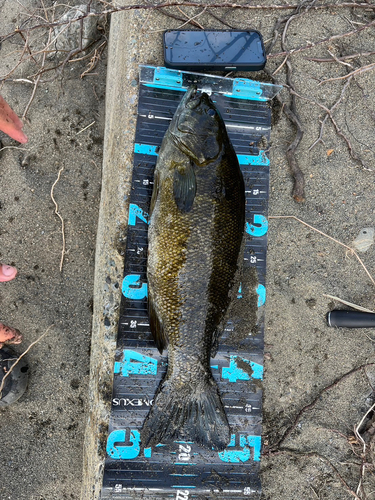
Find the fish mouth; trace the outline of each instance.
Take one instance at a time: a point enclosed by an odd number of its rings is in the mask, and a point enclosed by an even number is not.
[[[196,86],[194,86],[188,90],[186,95],[185,98],[185,108],[190,109],[194,109],[201,103],[201,99],[203,94],[198,94],[198,91]]]
[[[192,86],[194,87],[189,88],[183,100],[183,110],[188,112],[200,106],[202,99],[203,94],[200,93],[198,94],[197,86]],[[189,134],[193,135],[197,132],[195,127],[190,125],[186,122],[183,112],[178,121],[177,125],[177,129],[181,132],[185,134]]]

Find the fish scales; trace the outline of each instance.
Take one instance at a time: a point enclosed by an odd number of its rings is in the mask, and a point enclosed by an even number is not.
[[[207,93],[199,94],[193,86],[186,93],[179,105],[162,143],[154,175],[154,186],[150,209],[149,242],[147,272],[149,296],[149,313],[151,330],[159,351],[168,350],[168,370],[156,393],[153,405],[144,423],[141,438],[145,446],[169,442],[177,438],[187,438],[209,449],[224,449],[230,438],[229,426],[216,384],[210,371],[210,358],[215,349],[229,303],[243,237],[245,217],[245,196],[243,179],[236,155],[228,137],[223,121]]]

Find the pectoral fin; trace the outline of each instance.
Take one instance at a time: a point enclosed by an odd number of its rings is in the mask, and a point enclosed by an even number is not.
[[[196,179],[193,166],[193,161],[185,165],[176,166],[174,173],[173,188],[174,197],[177,205],[179,209],[183,212],[188,212],[192,207],[195,198],[196,192]]]

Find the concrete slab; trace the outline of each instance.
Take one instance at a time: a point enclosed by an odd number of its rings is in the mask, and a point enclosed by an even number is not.
[[[90,379],[90,387],[89,414],[85,437],[84,450],[83,481],[81,498],[85,500],[99,498],[102,476],[102,469],[105,452],[112,389],[114,354],[115,349],[123,272],[123,258],[122,253],[125,243],[128,209],[127,199],[130,188],[136,119],[138,84],[138,63],[147,60],[157,60],[151,56],[157,50],[149,48],[157,46],[139,35],[147,16],[145,12],[131,11],[112,15],[109,45],[106,102],[106,118],[104,146],[102,189],[97,239],[95,271],[94,302]],[[159,47],[159,60],[161,56],[161,47]]]

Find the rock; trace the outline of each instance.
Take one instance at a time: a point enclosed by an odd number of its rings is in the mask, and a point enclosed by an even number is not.
[[[363,228],[360,232],[356,239],[352,242],[352,245],[354,249],[360,252],[366,252],[374,242],[374,228]]]
[[[50,55],[55,56],[59,59],[63,59],[73,50],[79,49],[81,45],[81,36],[82,38],[82,49],[84,50],[96,39],[97,21],[96,16],[90,16],[86,17],[81,21],[75,21],[83,15],[87,13],[87,5],[81,4],[72,8],[62,16],[59,20],[60,23],[67,23],[55,27],[53,31],[53,39],[56,39],[54,43],[56,51]],[[90,10],[91,13],[96,11]]]

